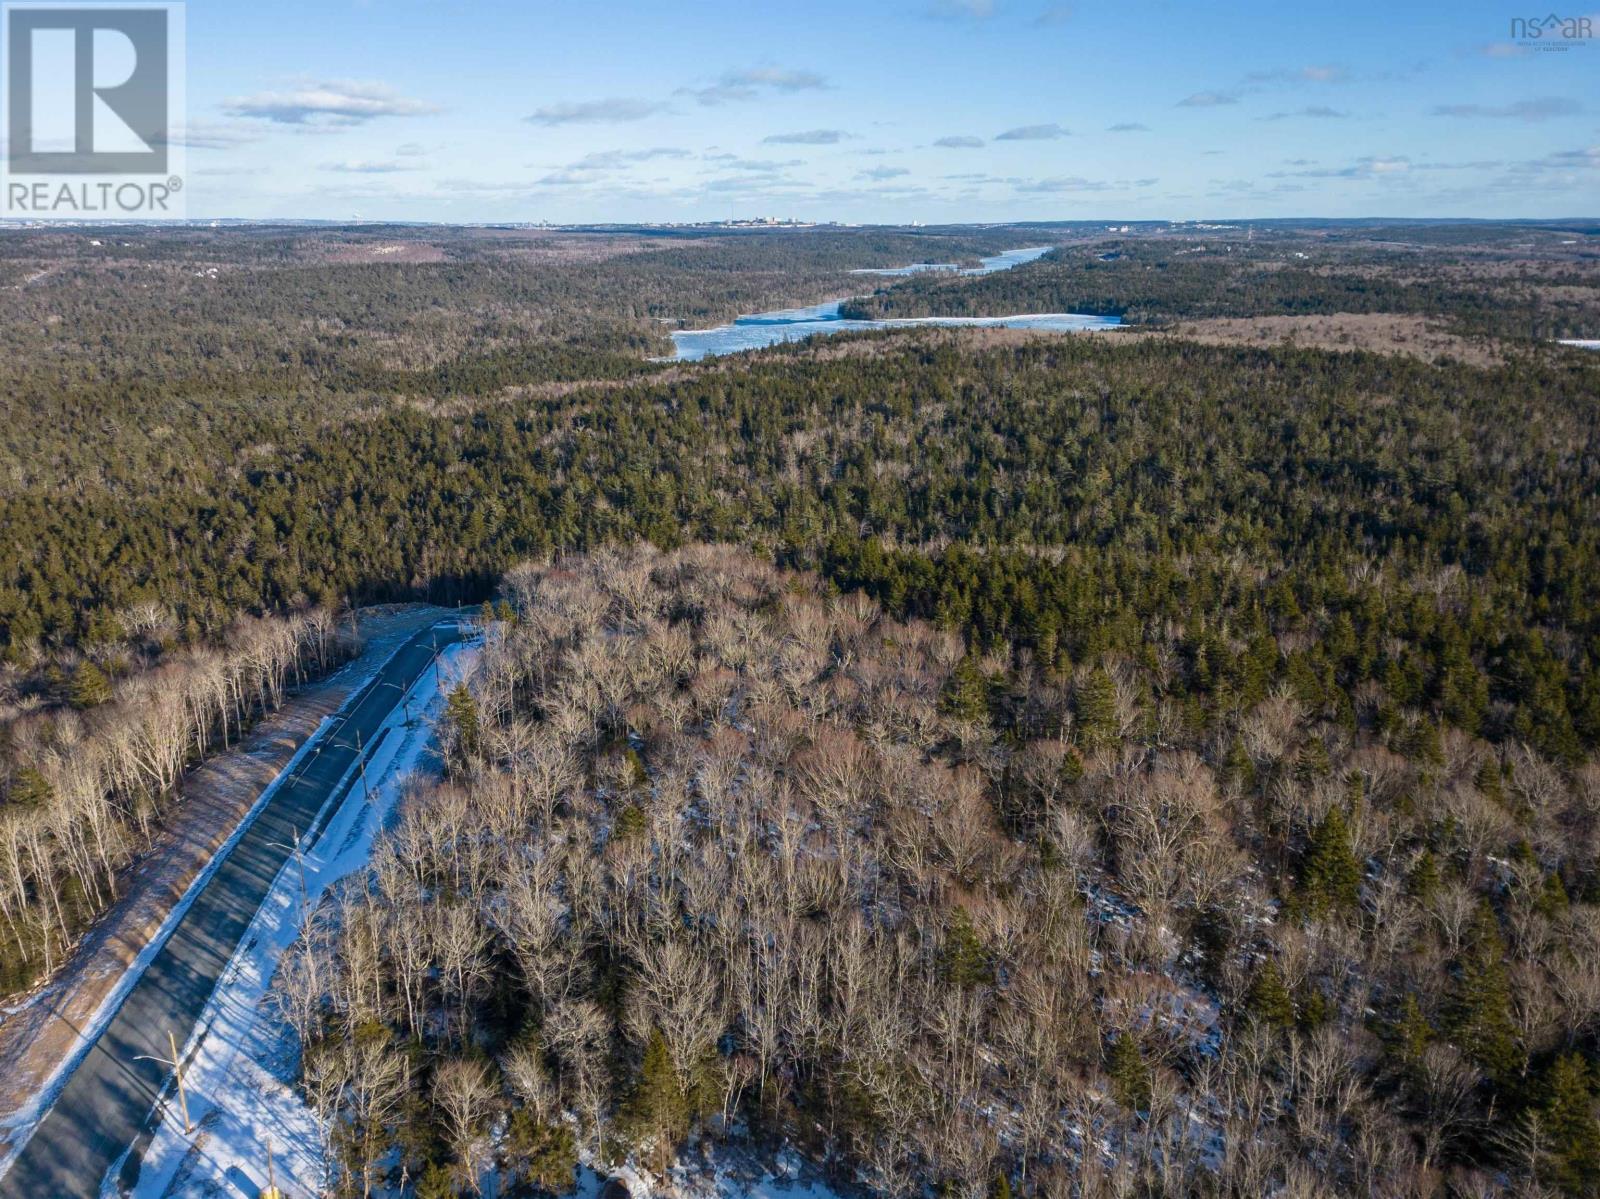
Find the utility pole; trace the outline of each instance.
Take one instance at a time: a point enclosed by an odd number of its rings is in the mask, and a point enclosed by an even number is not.
[[[295,857],[298,869],[302,923],[309,906],[303,852],[303,847],[297,826],[291,825],[291,842],[287,844],[281,843],[269,843],[270,848],[283,848]]]
[[[284,1199],[282,1192],[276,1187],[272,1151],[272,1143],[270,1137],[266,1141],[267,1162],[268,1176],[269,1174],[268,1186],[259,1193],[259,1199]]]
[[[170,1028],[168,1032],[169,1042],[184,1128],[185,1136],[192,1134],[192,1128],[187,1105],[182,1066],[176,1045],[174,1034]]]
[[[358,760],[363,788],[364,799],[370,799],[370,788],[367,777],[365,755],[362,746],[362,738],[359,729],[356,736]]]
[[[170,1061],[151,1055],[137,1055],[134,1060],[151,1060],[170,1067],[174,1070],[177,1091],[185,1136],[192,1135],[193,1127],[189,1117],[181,1062],[178,1055],[174,1033],[169,1028],[168,1033],[169,1045],[172,1056]]]
[[[403,688],[398,684],[386,680],[380,682],[379,686],[392,688],[401,694],[406,720],[408,726],[412,724],[412,717],[409,704],[410,698],[410,691]]]
[[[302,843],[296,826],[292,825],[291,829],[293,850],[297,864],[301,897],[301,909],[303,914],[308,906],[308,900]]]

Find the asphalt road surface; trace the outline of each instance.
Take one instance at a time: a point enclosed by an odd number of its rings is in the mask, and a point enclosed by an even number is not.
[[[94,1042],[0,1183],[2,1199],[95,1199],[107,1174],[127,1154],[120,1181],[131,1184],[156,1119],[155,1104],[172,1081],[173,1069],[156,1059],[170,1059],[169,1029],[181,1051],[225,967],[287,857],[296,833],[309,845],[352,786],[360,793],[360,771],[351,769],[376,746],[379,727],[399,703],[404,692],[430,667],[436,651],[464,636],[452,621],[421,631],[402,646],[321,733],[216,870]]]

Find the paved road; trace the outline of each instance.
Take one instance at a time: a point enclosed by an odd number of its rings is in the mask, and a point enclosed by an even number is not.
[[[0,1184],[2,1199],[61,1199],[98,1196],[106,1174],[130,1148],[122,1179],[130,1182],[152,1129],[156,1102],[173,1077],[170,1067],[140,1057],[169,1058],[168,1030],[182,1048],[235,949],[287,857],[296,831],[309,839],[335,810],[334,800],[359,783],[356,761],[376,747],[379,727],[432,661],[435,651],[463,637],[452,622],[421,631],[401,647],[323,732],[210,878],[69,1079]]]

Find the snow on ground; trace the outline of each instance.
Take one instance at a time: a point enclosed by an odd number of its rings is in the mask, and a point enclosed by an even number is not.
[[[574,1199],[598,1199],[610,1177],[625,1181],[634,1199],[827,1199],[839,1199],[839,1194],[818,1176],[817,1172],[791,1149],[784,1149],[775,1159],[759,1157],[740,1147],[707,1146],[697,1153],[692,1151],[675,1163],[664,1177],[626,1165],[606,1173],[597,1173],[587,1165],[580,1167]]]
[[[166,1196],[225,1196],[255,1198],[267,1184],[266,1152],[270,1139],[278,1187],[291,1196],[320,1194],[322,1171],[318,1123],[291,1086],[297,1050],[274,1008],[269,989],[281,954],[296,940],[305,917],[335,884],[367,863],[376,836],[411,777],[427,769],[436,724],[451,686],[469,670],[479,646],[460,642],[441,652],[439,665],[425,672],[385,722],[386,735],[366,767],[370,793],[357,781],[315,844],[304,852],[304,901],[300,865],[292,854],[281,870],[182,1051],[190,1117],[199,1130],[191,1140],[183,1134],[175,1095],[166,1096],[159,1126],[146,1151],[133,1199],[162,1199]],[[421,717],[408,723],[404,715],[408,707]]]
[[[340,681],[350,688],[343,702],[317,726],[239,820],[235,828],[210,861],[194,878],[151,938],[79,1031],[79,1040],[71,1053],[60,1061],[43,1084],[18,1109],[0,1116],[0,1178],[4,1175],[38,1123],[54,1103],[61,1090],[96,1041],[139,978],[239,839],[340,713],[357,698],[363,685],[381,670],[389,655],[370,656],[373,649],[396,649],[416,631],[413,626],[387,627],[380,617],[378,634],[368,639],[365,651],[333,672],[319,686]],[[14,1015],[53,993],[48,983],[17,1004],[0,1009],[5,1016]],[[102,979],[108,972],[100,969],[93,977]],[[247,752],[267,755],[267,748]]]
[[[10,1141],[9,1152],[0,1161],[1,1176],[25,1143],[33,1127],[53,1105],[61,1089],[108,1024],[134,985],[225,858],[282,783],[299,764],[335,717],[325,718],[251,807],[234,831],[208,864],[195,878],[159,928],[114,988],[107,994],[80,1033],[78,1045],[70,1056],[62,1060],[48,1080],[22,1108],[0,1119],[0,1128],[15,1132]]]

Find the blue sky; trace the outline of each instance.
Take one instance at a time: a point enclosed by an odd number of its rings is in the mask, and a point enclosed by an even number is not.
[[[658,221],[760,216],[868,222],[1381,215],[1572,216],[1600,210],[1600,37],[1551,53],[1512,41],[1510,4],[1439,0],[1325,4],[1057,3],[1048,0],[814,0],[804,5],[718,0],[547,0],[445,4],[437,0],[192,0],[187,7],[189,215],[441,220]]]

